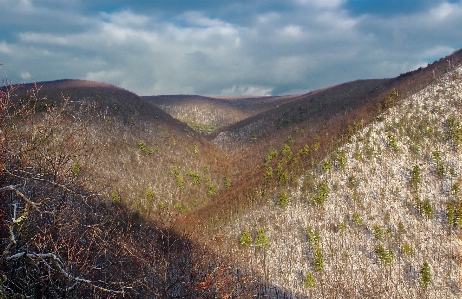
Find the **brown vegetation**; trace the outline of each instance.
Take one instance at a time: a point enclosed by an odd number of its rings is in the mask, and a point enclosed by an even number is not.
[[[21,86],[6,86],[0,92],[0,207],[1,215],[0,230],[2,258],[0,264],[0,294],[12,298],[27,296],[58,298],[69,296],[84,297],[135,297],[242,298],[268,295],[279,298],[296,295],[268,282],[267,270],[267,244],[262,241],[251,243],[253,254],[248,251],[236,251],[225,234],[236,218],[255,208],[266,206],[276,196],[276,209],[286,209],[291,200],[284,188],[299,189],[300,177],[317,171],[324,173],[342,165],[342,154],[335,150],[404,99],[436,81],[444,74],[462,63],[462,50],[452,55],[421,69],[390,79],[363,80],[346,83],[302,95],[237,99],[227,99],[193,96],[162,96],[141,98],[125,90],[106,84],[76,80],[65,80]],[[305,178],[304,191],[317,190],[309,198],[310,203],[322,210],[327,186]],[[316,244],[309,255],[322,270],[323,264],[321,248]],[[343,280],[323,287],[324,295],[336,293],[347,282]],[[261,226],[254,238],[263,238],[265,219],[260,219]],[[234,263],[245,253],[250,261],[248,265]],[[307,287],[313,283],[313,275],[304,274]],[[204,137],[196,131],[208,126]],[[201,113],[192,113],[193,107],[200,108]],[[349,185],[358,184],[353,176]],[[177,120],[165,112],[176,113]],[[354,214],[349,222],[356,223]],[[385,247],[376,252],[387,252]],[[212,119],[207,113],[216,114]]]

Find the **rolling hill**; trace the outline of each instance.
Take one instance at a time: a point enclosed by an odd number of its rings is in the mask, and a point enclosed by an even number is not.
[[[143,298],[147,296],[162,298],[184,297],[197,298],[404,298],[459,298],[461,293],[461,165],[462,50],[425,67],[393,78],[360,80],[328,87],[305,94],[275,97],[227,98],[188,95],[141,97],[112,85],[81,80],[63,80],[3,88],[1,106],[1,247],[4,256],[0,269],[3,276],[0,295],[61,297],[65,294]]]

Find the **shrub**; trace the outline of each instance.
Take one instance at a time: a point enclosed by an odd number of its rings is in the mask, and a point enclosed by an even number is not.
[[[390,265],[393,261],[395,257],[395,256],[394,252],[390,249],[385,249],[382,245],[378,245],[375,250],[377,257],[383,265]]]
[[[283,190],[282,190],[279,195],[277,200],[277,204],[283,207],[285,207],[290,203],[290,199]]]
[[[342,170],[346,168],[347,161],[347,157],[345,151],[342,151],[338,153],[337,158],[337,163],[338,167]]]
[[[240,237],[239,239],[239,243],[242,245],[249,245],[253,243],[252,237],[249,231],[244,231]]]
[[[331,160],[329,159],[327,159],[323,161],[321,167],[322,172],[324,173],[333,169],[333,165]]]
[[[317,282],[315,278],[312,274],[313,273],[309,272],[305,275],[303,282],[303,287],[306,288],[311,288],[315,287],[315,286]]]
[[[172,171],[175,176],[178,176],[179,174],[179,170],[177,166],[174,166]]]
[[[180,203],[179,203],[175,205],[175,208],[178,212],[183,214],[186,213],[186,208]]]
[[[81,171],[82,169],[81,165],[80,165],[78,160],[75,160],[73,165],[72,168],[72,172],[74,175],[78,175]]]
[[[188,176],[190,177],[194,184],[199,185],[201,184],[201,180],[200,175],[196,172],[194,172],[191,170],[188,171]]]
[[[177,187],[180,189],[184,189],[184,180],[182,175],[177,175]]]
[[[312,249],[314,249],[320,246],[321,238],[318,230],[314,231],[309,227],[306,230],[306,232],[309,244]]]
[[[152,201],[154,198],[154,193],[152,188],[148,188],[145,193],[146,198],[148,201]]]
[[[314,250],[313,257],[313,261],[315,270],[319,272],[323,270],[325,265],[324,263],[324,259],[322,251],[320,247],[318,247]]]
[[[318,206],[322,206],[329,194],[329,190],[328,185],[322,182],[318,184],[316,190],[316,195],[310,197],[310,202]]]
[[[111,197],[113,201],[115,204],[119,204],[121,203],[121,199],[119,193],[117,191],[113,191],[111,195]]]
[[[380,226],[376,224],[377,225],[374,225],[372,229],[372,233],[377,240],[382,240],[384,235],[383,231]]]
[[[266,164],[270,163],[273,159],[274,158],[278,155],[278,151],[274,149],[271,149],[269,153],[266,155],[265,160],[265,164]]]
[[[411,257],[415,255],[415,251],[411,244],[410,244],[407,242],[406,241],[403,245],[402,251],[405,256],[407,257]]]
[[[420,278],[420,282],[423,288],[426,289],[431,282],[432,281],[432,277],[430,267],[428,263],[426,262],[424,262],[420,272],[421,277]]]
[[[225,188],[230,188],[231,186],[231,180],[227,177],[225,176],[223,179],[223,181]]]
[[[274,176],[272,167],[268,166],[266,169],[266,171],[265,176],[264,174],[265,179],[270,179]]]
[[[434,212],[433,208],[429,199],[427,198],[422,202],[421,209],[421,214],[427,218],[428,219],[433,217]]]
[[[209,182],[207,182],[208,194],[212,196],[215,195],[216,195],[216,186],[213,184]]]
[[[358,213],[354,213],[352,217],[352,220],[354,224],[358,226],[362,225],[363,221],[359,214]]]
[[[398,146],[396,138],[396,136],[391,133],[390,132],[387,136],[387,142],[390,148],[391,148],[395,151],[398,151]]]
[[[265,232],[263,228],[260,228],[257,233],[256,237],[254,241],[254,244],[257,246],[265,249],[270,246],[270,242],[268,237],[267,237]]]
[[[421,181],[421,174],[420,167],[417,165],[415,165],[412,170],[411,173],[411,184],[414,189],[417,190],[419,185]]]

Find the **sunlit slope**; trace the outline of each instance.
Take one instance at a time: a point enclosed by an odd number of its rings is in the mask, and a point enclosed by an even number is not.
[[[288,187],[279,187],[277,195],[267,196],[265,204],[233,216],[233,221],[220,230],[228,241],[221,248],[231,253],[242,266],[251,267],[267,279],[269,284],[283,287],[298,295],[319,298],[461,298],[461,252],[460,231],[462,221],[462,204],[460,185],[462,181],[462,67],[443,76],[421,91],[403,100],[353,135],[347,143],[331,153],[313,169],[298,177],[298,183]]]
[[[223,178],[234,179],[227,173],[226,166],[225,153],[207,141],[199,134],[148,101],[126,90],[108,84],[79,80],[61,80],[50,82],[40,82],[36,84],[36,92],[42,100],[36,105],[39,111],[46,110],[47,105],[61,105],[66,102],[71,103],[83,103],[94,108],[88,118],[92,119],[88,124],[86,138],[94,150],[88,154],[91,159],[71,162],[80,164],[82,170],[81,175],[92,177],[93,190],[124,204],[144,216],[152,216],[164,208],[183,213],[205,204],[218,191],[225,188]],[[17,91],[20,96],[25,96],[25,91],[35,87],[27,84]],[[72,120],[62,125],[72,127]]]

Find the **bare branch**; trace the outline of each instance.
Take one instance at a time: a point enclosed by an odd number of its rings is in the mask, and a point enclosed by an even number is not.
[[[41,213],[39,209],[38,208],[38,204],[30,200],[21,192],[17,189],[21,185],[10,185],[8,186],[7,186],[0,188],[0,192],[11,191],[15,192],[16,194],[29,204],[34,207],[34,208],[37,212]]]
[[[93,281],[80,277],[74,276],[68,272],[63,268],[63,263],[57,255],[53,253],[32,253],[20,252],[6,258],[7,261],[18,259],[23,257],[27,257],[33,260],[39,259],[43,261],[47,266],[51,267],[46,261],[45,259],[52,259],[53,263],[63,275],[69,279],[74,281],[77,283],[81,283],[86,284],[95,289],[105,292],[116,294],[120,294],[124,295],[125,291],[124,289],[129,287],[122,287],[122,290],[114,290],[96,285]],[[69,288],[72,289],[75,287],[75,284]]]

